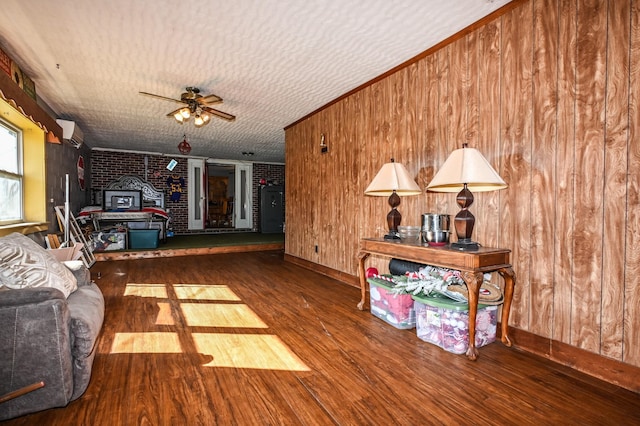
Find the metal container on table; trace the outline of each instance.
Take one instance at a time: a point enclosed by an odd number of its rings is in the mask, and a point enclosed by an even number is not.
[[[450,223],[450,215],[446,214],[426,213],[422,215],[422,229],[421,227],[422,241],[425,243],[446,243],[449,241]]]

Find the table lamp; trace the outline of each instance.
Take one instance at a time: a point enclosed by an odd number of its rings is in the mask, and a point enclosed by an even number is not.
[[[475,223],[475,217],[468,209],[474,200],[471,190],[475,192],[484,192],[505,189],[507,185],[481,153],[476,148],[468,148],[465,142],[462,148],[452,152],[427,187],[427,191],[440,192],[458,192],[456,199],[461,211],[455,216],[454,223],[458,241],[450,244],[452,248],[466,251],[479,249],[479,244],[471,240],[472,233]]]
[[[386,240],[395,240],[399,238],[397,229],[401,222],[401,215],[397,208],[400,203],[400,195],[405,196],[422,194],[422,191],[403,165],[395,162],[392,157],[391,162],[384,164],[373,180],[369,185],[365,191],[365,195],[378,196],[388,196],[388,202],[391,207],[391,211],[387,214],[387,221],[389,232],[384,238]]]

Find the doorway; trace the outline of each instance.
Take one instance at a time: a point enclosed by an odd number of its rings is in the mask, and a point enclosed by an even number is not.
[[[253,224],[251,218],[251,196],[252,192],[251,173],[251,165],[237,162],[208,162],[206,166],[207,200],[206,229],[250,229]]]
[[[231,164],[207,164],[207,228],[234,228],[233,213],[233,207],[235,195],[235,166]]]

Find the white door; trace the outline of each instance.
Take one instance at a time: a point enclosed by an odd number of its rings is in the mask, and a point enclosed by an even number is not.
[[[193,230],[199,230],[204,229],[205,219],[205,194],[204,190],[205,168],[205,161],[202,159],[188,159],[188,229]]]
[[[235,178],[236,196],[234,204],[234,218],[235,228],[251,229],[253,227],[252,204],[252,196],[253,192],[252,187],[252,164],[236,163]]]

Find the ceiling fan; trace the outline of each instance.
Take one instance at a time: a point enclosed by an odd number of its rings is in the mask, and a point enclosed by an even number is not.
[[[207,125],[212,115],[230,121],[234,121],[236,117],[230,114],[210,107],[210,105],[215,104],[222,103],[222,98],[216,95],[212,94],[206,96],[200,95],[200,90],[196,87],[186,87],[186,92],[182,93],[181,98],[176,99],[146,92],[138,92],[141,94],[180,103],[187,105],[173,111],[166,115],[174,118],[181,124],[189,120],[191,116],[194,116],[194,123],[196,127]]]

